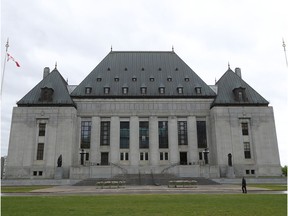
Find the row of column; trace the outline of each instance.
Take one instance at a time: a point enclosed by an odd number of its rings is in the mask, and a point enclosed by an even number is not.
[[[90,162],[95,163],[100,163],[101,151],[109,152],[109,161],[112,163],[119,163],[120,159],[120,152],[123,151],[129,152],[129,165],[139,165],[139,157],[141,149],[139,147],[139,121],[143,120],[137,116],[131,116],[129,120],[130,122],[130,149],[120,149],[120,117],[116,116],[112,116],[110,119],[110,146],[100,146],[100,135],[101,117],[92,117],[91,145],[90,146]],[[182,148],[178,146],[178,130],[177,117],[173,116],[168,117],[168,139],[169,149],[159,149],[158,125],[158,121],[162,121],[162,119],[152,115],[149,119],[149,149],[142,149],[149,152],[149,165],[159,165],[159,155],[161,151],[169,151],[169,163],[176,163],[180,161],[179,152]],[[196,122],[196,116],[190,116],[184,121],[187,121],[188,147],[183,147],[187,149],[187,156],[188,162],[194,162],[198,161],[197,133]]]

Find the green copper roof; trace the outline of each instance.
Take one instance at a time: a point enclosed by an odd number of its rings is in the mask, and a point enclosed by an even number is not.
[[[214,101],[211,107],[216,106],[268,106],[269,102],[266,100],[249,85],[239,76],[235,73],[229,68],[224,75],[220,78],[216,84],[217,88],[218,88],[217,92],[217,96]],[[240,100],[240,101],[235,98],[235,94],[233,90],[238,88],[239,90],[239,88],[244,89],[245,93],[245,97],[244,100]]]
[[[52,71],[31,90],[19,101],[17,103],[18,106],[75,106],[75,105],[69,94],[67,87],[67,83],[66,82],[58,71],[59,70],[55,69]],[[49,88],[53,89],[52,101],[45,101],[41,100],[41,92],[43,88]]]
[[[175,98],[196,97],[206,98],[207,97],[215,97],[216,95],[206,83],[174,52],[151,52],[115,51],[111,51],[96,67],[75,89],[71,94],[72,97],[85,98],[85,97],[94,98],[101,97],[124,98],[153,97],[162,98],[171,97]],[[197,87],[201,89],[201,93],[197,93],[196,89]],[[108,93],[103,92],[106,87],[108,89]],[[160,88],[164,88],[164,92],[160,93]],[[85,92],[87,88],[90,88],[89,93]],[[123,88],[127,88],[123,94]]]

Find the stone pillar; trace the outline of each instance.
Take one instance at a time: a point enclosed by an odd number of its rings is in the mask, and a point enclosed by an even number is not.
[[[150,153],[149,151],[150,164],[153,165],[158,165],[159,163],[159,145],[158,128],[158,118],[155,116],[151,116],[149,119],[149,147]]]
[[[178,140],[178,133],[177,122],[177,118],[174,116],[172,116],[168,118],[168,135],[169,149],[170,159],[170,163],[175,163],[179,162],[179,157]]]
[[[91,137],[90,152],[90,162],[95,163],[100,163],[100,127],[101,123],[100,117],[92,117]]]
[[[132,166],[138,166],[139,164],[139,118],[136,116],[131,116],[130,121],[130,157],[130,161]]]
[[[188,141],[188,152],[189,150],[188,157],[188,163],[191,162],[192,164],[198,162],[199,160],[198,148],[197,139],[197,132],[196,117],[194,116],[189,116],[187,119],[187,123]]]
[[[119,162],[119,158],[120,140],[120,120],[118,116],[113,116],[111,117],[110,130],[110,151],[109,155],[110,159],[110,162],[114,163],[118,163]]]

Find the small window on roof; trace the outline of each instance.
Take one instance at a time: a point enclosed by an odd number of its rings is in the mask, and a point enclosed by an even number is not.
[[[143,66],[141,70],[144,71],[144,70]]]
[[[41,95],[39,99],[39,101],[46,102],[52,102],[53,98],[54,90],[52,88],[44,87],[45,88],[41,88]]]
[[[184,80],[184,81],[188,82],[189,81],[189,77],[185,77]]]
[[[133,76],[132,79],[133,82],[137,81],[137,77]]]
[[[202,87],[195,87],[196,94],[201,94],[202,93],[201,88]]]
[[[147,92],[147,87],[142,87],[140,88],[141,94],[146,94]]]
[[[183,87],[178,87],[177,90],[178,94],[183,94]]]
[[[92,90],[92,87],[85,87],[85,94],[91,94]]]
[[[172,81],[172,77],[169,76],[167,79],[168,82],[171,82]]]
[[[109,94],[110,92],[110,87],[104,87],[104,94]]]
[[[162,70],[160,66],[158,69],[158,71],[161,71]]]
[[[128,87],[123,87],[122,89],[122,93],[125,94],[129,93],[128,92]]]
[[[109,72],[111,70],[109,66],[107,69]]]
[[[114,80],[115,82],[119,82],[119,77],[115,77]]]
[[[178,71],[178,68],[176,66],[175,71]]]
[[[128,69],[127,70],[126,66],[124,70],[127,71]]]
[[[165,87],[159,87],[159,93],[161,94],[165,94]]]
[[[102,80],[103,79],[99,77],[95,80],[98,82],[101,82]]]

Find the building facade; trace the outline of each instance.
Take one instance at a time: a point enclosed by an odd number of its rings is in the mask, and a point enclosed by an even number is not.
[[[43,79],[19,101],[13,111],[6,171],[6,179],[41,178],[45,179],[64,178],[76,179],[113,177],[119,174],[151,174],[170,173],[182,177],[230,178],[244,176],[281,176],[281,171],[273,109],[266,100],[242,79],[240,69],[236,67],[235,72],[229,68],[214,86],[209,86],[174,52],[121,52],[111,51],[79,85],[75,86],[68,85],[56,68],[52,71],[48,68],[44,69]]]

